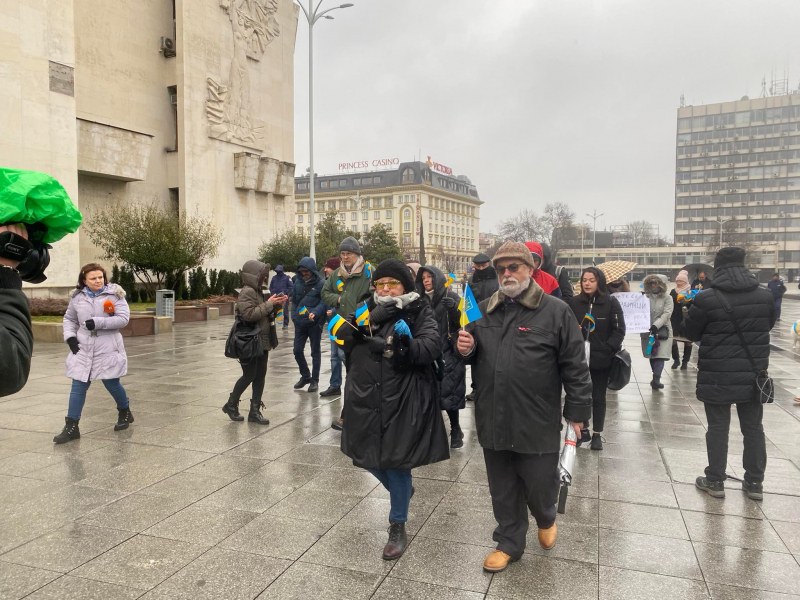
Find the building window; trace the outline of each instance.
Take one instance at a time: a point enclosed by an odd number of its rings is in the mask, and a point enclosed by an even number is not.
[[[357,214],[356,212],[352,212],[351,215],[351,221],[356,221],[357,219]]]
[[[362,229],[363,232],[365,233],[369,232],[369,225],[367,224],[363,224]]]
[[[385,227],[387,231],[392,231],[393,227],[392,223],[390,222],[385,224]]]
[[[303,215],[301,214],[297,216],[298,220],[298,223],[303,223]]]
[[[411,223],[407,221],[403,223],[403,231],[407,232],[411,230]]]
[[[373,212],[373,219],[377,221],[380,219],[380,211],[377,211],[377,210]]]
[[[363,198],[362,201],[362,208],[364,208],[366,209],[370,208],[370,198]]]
[[[392,210],[385,210],[385,218],[387,219],[391,219],[392,217]]]
[[[404,219],[410,219],[411,217],[411,210],[407,208],[407,209],[404,210],[403,215]]]
[[[369,212],[367,211],[362,211],[362,220],[367,220],[368,218]]]
[[[329,182],[328,181],[324,181],[320,182],[320,188],[327,189],[329,186]]]
[[[414,183],[415,176],[413,168],[406,168],[402,174],[402,184]]]

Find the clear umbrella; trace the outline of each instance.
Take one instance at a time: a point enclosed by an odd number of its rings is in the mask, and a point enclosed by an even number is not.
[[[565,507],[568,494],[568,489],[572,482],[575,461],[577,440],[576,432],[572,426],[568,424],[565,436],[564,445],[562,449],[559,461],[559,470],[560,488],[558,506],[558,513],[565,514]]]

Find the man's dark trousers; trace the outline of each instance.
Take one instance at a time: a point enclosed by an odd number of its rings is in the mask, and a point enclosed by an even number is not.
[[[321,347],[322,323],[306,320],[303,322],[295,322],[295,329],[294,344],[293,348],[294,356],[299,368],[301,377],[305,379],[310,379],[318,383],[321,366]],[[310,372],[304,352],[307,339],[311,343],[312,371]]]
[[[535,454],[524,454],[508,451],[497,451],[484,448],[484,455],[494,515],[498,525],[492,537],[497,543],[497,548],[515,559],[521,557],[526,545],[526,536],[529,525],[529,512],[533,515],[539,528],[547,529],[554,524],[556,517],[556,506],[559,488],[558,465],[559,453]]]
[[[763,405],[755,401],[749,401],[736,404],[740,427],[743,437],[743,465],[745,469],[744,479],[749,483],[759,483],[763,481],[767,458],[762,420],[763,416]],[[727,463],[728,443],[732,405],[704,403],[708,424],[708,430],[706,434],[706,441],[709,466],[704,470],[709,481],[723,481],[725,477],[725,468]]]

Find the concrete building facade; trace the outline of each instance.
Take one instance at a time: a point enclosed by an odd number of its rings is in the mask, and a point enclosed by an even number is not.
[[[424,237],[427,263],[461,274],[466,271],[478,249],[480,213],[481,201],[476,187],[464,176],[454,176],[450,169],[432,161],[403,163],[397,162],[396,169],[315,176],[315,212],[318,219],[328,212],[336,212],[343,226],[362,234],[368,232],[373,225],[382,224],[395,235],[406,258],[410,260],[419,258],[420,226]],[[295,231],[310,234],[309,211],[309,176],[295,179]]]
[[[254,255],[261,242],[291,225],[293,210],[293,60],[298,11],[290,0],[190,0],[90,2],[86,0],[14,0],[0,4],[0,45],[5,69],[0,74],[0,113],[4,122],[0,136],[0,165],[47,172],[61,181],[86,218],[112,204],[151,203],[180,215],[208,217],[223,231],[219,254],[208,267],[235,269]],[[98,259],[99,253],[82,230],[55,245],[47,283],[30,289],[31,293],[59,292],[73,285],[80,265]]]
[[[693,245],[714,246],[722,236],[723,245],[734,243],[755,248],[759,254],[776,256],[776,268],[794,281],[800,261],[800,92],[792,92],[759,98],[679,108],[677,116],[675,208],[675,244],[679,246]]]

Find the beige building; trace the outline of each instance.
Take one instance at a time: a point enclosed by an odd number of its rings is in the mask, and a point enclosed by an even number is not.
[[[298,12],[291,0],[117,0],[110,2],[83,0],[12,0],[0,3],[0,83],[0,165],[47,172],[61,181],[85,217],[111,204],[154,203],[184,215],[211,217],[224,234],[219,254],[208,267],[234,269],[253,256],[262,241],[291,225],[293,210],[293,61]],[[80,265],[98,258],[98,252],[81,230],[55,245],[46,283],[31,289],[31,293],[56,292],[73,285]]]
[[[353,172],[315,177],[315,211],[317,220],[328,212],[336,212],[344,227],[361,234],[368,232],[375,224],[382,224],[395,234],[406,259],[418,260],[420,252],[420,227],[424,236],[426,262],[448,271],[464,273],[477,252],[481,201],[476,188],[466,176],[455,176],[449,168],[432,161],[400,163],[398,159],[382,159],[373,163],[387,163],[397,168],[390,170]],[[295,178],[295,227],[298,232],[309,234],[309,176]],[[370,161],[364,161],[355,166],[369,167]]]

